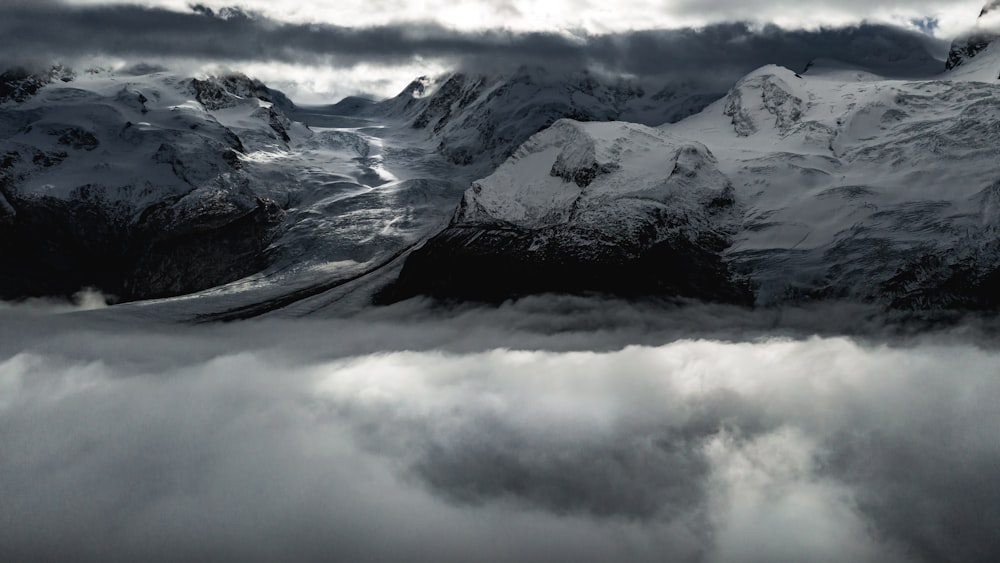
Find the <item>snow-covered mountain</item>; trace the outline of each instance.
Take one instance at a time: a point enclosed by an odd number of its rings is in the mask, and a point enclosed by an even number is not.
[[[817,299],[849,299],[906,309],[994,308],[1000,304],[1000,183],[995,168],[1000,159],[1000,44],[989,43],[941,76],[921,81],[889,80],[831,62],[818,61],[804,74],[769,65],[746,76],[723,98],[695,116],[654,130],[625,123],[595,124],[562,121],[528,141],[492,175],[471,184],[449,227],[411,255],[388,298],[427,292],[439,296],[502,298],[527,292],[602,290],[632,292],[657,287],[660,293],[741,302],[748,298],[762,305]]]
[[[420,79],[395,98],[376,103],[353,97],[331,106],[299,108],[284,95],[240,74],[191,80],[154,67],[139,65],[119,71],[95,70],[79,73],[58,66],[44,72],[9,71],[0,76],[0,148],[4,157],[0,179],[0,263],[0,297],[70,293],[89,285],[127,300],[191,293],[252,276],[241,287],[272,288],[244,300],[268,300],[281,286],[312,291],[371,270],[446,224],[452,203],[473,178],[487,174],[529,136],[567,114],[583,120],[608,120],[622,115],[655,124],[697,111],[712,100],[686,86],[650,95],[624,80],[603,78],[586,73],[552,74],[541,68],[481,75],[451,74],[435,81]]]
[[[757,302],[767,304],[799,299],[846,299],[872,301],[903,308],[995,307],[998,297],[992,289],[1000,262],[996,208],[997,188],[996,164],[1000,151],[1000,99],[995,78],[985,83],[953,72],[933,80],[914,82],[890,81],[838,68],[817,68],[802,77],[779,67],[765,67],[746,77],[724,99],[697,116],[670,129],[674,134],[701,139],[716,155],[725,174],[734,181],[737,198],[746,208],[744,226],[723,258],[754,287]],[[1000,69],[995,45],[980,54],[980,63]]]
[[[816,60],[802,73],[769,65],[747,75],[726,92],[686,83],[659,87],[591,72],[556,72],[531,66],[511,72],[466,72],[415,81],[398,96],[381,102],[352,97],[333,105],[304,107],[242,74],[191,80],[153,67],[75,72],[59,66],[41,73],[7,71],[0,82],[0,297],[72,293],[88,285],[130,300],[198,293],[151,306],[180,318],[241,318],[280,309],[289,314],[309,314],[345,299],[364,300],[398,273],[398,281],[380,294],[388,300],[424,293],[446,297],[499,299],[539,291],[591,291],[678,296],[746,304],[772,304],[813,299],[853,299],[904,308],[994,307],[1000,257],[996,218],[1000,203],[995,168],[1000,110],[997,99],[998,47],[985,33],[996,10],[989,5],[974,36],[986,42],[958,41],[947,73],[925,80],[892,80],[833,61]]]
[[[130,299],[196,291],[246,275],[260,268],[262,252],[281,229],[285,214],[255,176],[246,171],[241,158],[249,150],[245,142],[282,144],[281,121],[269,103],[257,98],[240,98],[226,90],[227,84],[181,80],[161,72],[136,77],[127,72],[116,75],[96,70],[77,75],[60,68],[44,74],[15,71],[4,74],[0,124],[0,296],[71,293],[91,284]]]

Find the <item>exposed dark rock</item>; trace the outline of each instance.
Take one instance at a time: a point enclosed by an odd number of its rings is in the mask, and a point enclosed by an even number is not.
[[[891,308],[903,310],[938,310],[993,311],[1000,310],[1000,236],[994,232],[981,234],[984,238],[973,252],[964,249],[957,255],[946,256],[927,254],[916,257],[882,285],[881,290],[889,300]]]
[[[67,152],[57,151],[52,151],[48,152],[36,151],[32,158],[32,162],[39,167],[46,168],[54,166],[65,160],[68,156]]]
[[[608,163],[600,164],[595,162],[591,166],[582,168],[574,169],[566,167],[564,162],[558,159],[550,171],[550,175],[572,182],[582,188],[589,186],[599,175],[607,174],[619,168],[616,163]]]
[[[456,73],[447,79],[437,91],[427,106],[416,118],[411,125],[415,128],[425,128],[433,122],[435,126],[435,131],[439,131],[447,122],[452,110],[452,106],[462,96],[466,78],[462,73]]]
[[[996,38],[996,36],[977,34],[961,40],[956,40],[952,45],[946,63],[946,70],[951,70],[961,65],[967,60],[973,58],[982,51],[986,49]]]
[[[0,227],[13,223],[14,219],[16,215],[16,211],[10,204],[2,193],[0,193]]]
[[[280,231],[285,213],[271,200],[258,198],[256,208],[246,215],[220,225],[206,224],[203,230],[194,225],[176,234],[166,234],[153,230],[140,235],[142,250],[135,258],[135,262],[124,277],[120,295],[127,299],[141,299],[179,295],[202,290],[235,280],[258,271],[266,265],[265,249]]]
[[[291,121],[279,111],[273,107],[261,108],[255,112],[255,116],[259,116],[267,121],[270,127],[275,133],[279,139],[286,143],[292,141],[287,131],[291,126]]]
[[[203,80],[191,79],[191,89],[196,98],[206,109],[215,110],[231,107],[240,103],[243,98],[256,98],[283,107],[291,107],[292,103],[282,93],[272,90],[258,80],[250,78],[242,74],[231,74],[219,77],[214,77]]]
[[[452,226],[431,239],[408,258],[397,281],[379,295],[378,302],[391,302],[419,295],[450,299],[497,301],[530,294],[549,292],[577,293],[596,292],[627,296],[659,296],[692,298],[745,305],[753,303],[749,288],[733,278],[718,254],[727,244],[724,240],[708,237],[695,241],[680,237],[656,242],[640,240],[632,244],[619,240],[602,240],[603,232],[558,228],[528,231],[499,226],[492,228]],[[580,244],[581,239],[588,239],[592,244]],[[650,224],[649,233],[656,232]]]
[[[95,287],[124,301],[177,295],[209,288],[249,275],[264,266],[264,250],[280,231],[285,213],[273,202],[259,198],[257,207],[244,214],[230,217],[228,221],[207,222],[201,227],[189,225],[183,230],[163,230],[159,222],[149,221],[134,226],[123,211],[82,197],[72,201],[44,197],[12,200],[7,207],[17,212],[6,219],[0,218],[0,299],[14,299],[32,296],[71,295],[83,287]],[[0,201],[0,216],[4,216],[3,205]]]
[[[15,151],[9,151],[4,154],[0,159],[0,170],[7,170],[13,168],[16,164],[22,160],[19,152]]]
[[[22,67],[9,68],[0,75],[0,103],[11,101],[16,102],[23,102],[35,95],[44,86],[55,81],[70,82],[75,78],[75,73],[69,68],[62,65],[54,65],[43,72],[32,72]]]
[[[22,102],[35,95],[35,93],[50,81],[47,79],[33,74],[22,68],[16,68],[5,71],[0,76],[0,103],[11,101]]]
[[[67,128],[55,130],[49,133],[58,137],[57,142],[61,145],[66,145],[78,150],[84,150],[91,151],[98,147],[100,143],[94,134],[78,127],[67,127]]]

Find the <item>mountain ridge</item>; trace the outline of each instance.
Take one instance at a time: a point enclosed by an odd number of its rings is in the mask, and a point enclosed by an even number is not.
[[[69,294],[88,284],[130,300],[194,293],[199,299],[178,300],[175,308],[254,310],[318,311],[346,295],[338,280],[355,280],[371,294],[383,280],[399,279],[379,295],[383,301],[424,294],[447,298],[499,300],[542,291],[596,292],[691,298],[759,306],[841,298],[903,309],[994,307],[991,286],[996,275],[995,186],[987,163],[994,160],[996,48],[991,42],[943,75],[925,79],[887,79],[855,66],[819,58],[799,73],[776,65],[764,65],[721,92],[687,82],[659,86],[590,71],[561,71],[529,66],[501,73],[469,70],[415,80],[396,97],[381,101],[349,98],[328,106],[301,106],[257,80],[238,74],[191,79],[145,64],[115,71],[16,73],[7,75],[6,101],[0,103],[0,127],[5,132],[0,202],[1,259],[10,259],[4,296],[20,297],[32,291]]]
[[[996,309],[1000,303],[994,284],[1000,277],[1000,245],[993,201],[997,184],[992,168],[1000,155],[1000,131],[993,125],[1000,117],[995,76],[984,74],[1000,65],[993,45],[988,45],[964,65],[934,79],[919,81],[891,80],[841,67],[815,68],[804,76],[775,65],[764,66],[741,79],[726,96],[696,115],[660,129],[673,137],[701,143],[720,173],[715,185],[733,184],[734,207],[743,210],[740,227],[728,231],[725,247],[712,250],[717,260],[676,260],[705,267],[705,273],[728,272],[724,284],[749,288],[752,303],[765,306],[816,300],[852,300],[905,310]],[[623,267],[621,261],[604,260],[585,237],[560,237],[556,245],[515,246],[522,262],[555,261],[583,254],[604,265],[590,283],[548,275],[552,283],[540,284],[519,279],[531,276],[530,268],[514,267],[477,277],[464,269],[473,253],[509,261],[510,234],[497,240],[498,225],[522,238],[548,237],[549,224],[518,221],[520,216],[569,218],[561,229],[584,228],[563,210],[565,201],[574,201],[581,188],[572,175],[564,175],[553,165],[525,167],[522,176],[503,179],[512,189],[499,199],[490,187],[548,134],[544,131],[531,139],[491,176],[471,184],[447,229],[411,255],[389,297],[424,293],[440,297],[504,299],[497,286],[532,287],[536,291],[622,291],[622,285],[605,281]],[[643,221],[621,215],[587,229],[591,232],[624,232]],[[598,136],[564,137],[563,153],[590,154]],[[600,176],[628,167],[619,160],[595,159],[586,174]],[[645,173],[660,182],[670,181],[669,151],[664,153],[660,168],[648,163]],[[691,292],[663,286],[661,296],[691,297]],[[747,302],[737,292],[717,294],[738,303]],[[634,146],[641,135],[633,131],[623,143]],[[530,200],[541,205],[527,214],[523,203]],[[529,256],[544,247],[545,260]],[[541,190],[529,198],[523,190]],[[513,289],[506,298],[523,293]]]

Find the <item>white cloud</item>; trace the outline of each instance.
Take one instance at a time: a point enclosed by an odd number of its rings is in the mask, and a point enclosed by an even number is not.
[[[349,67],[309,66],[264,62],[249,62],[238,65],[240,71],[263,81],[271,87],[282,91],[298,104],[323,104],[338,101],[344,97],[359,95],[378,99],[391,97],[400,93],[411,81],[420,76],[438,76],[450,69],[441,60],[427,60],[401,65],[369,64],[362,63]],[[209,73],[219,73],[220,67],[206,66],[200,70]]]

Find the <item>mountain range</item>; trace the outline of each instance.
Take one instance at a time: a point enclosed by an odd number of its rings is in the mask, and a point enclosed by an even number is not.
[[[396,97],[380,101],[352,97],[330,106],[298,106],[285,95],[241,74],[185,79],[160,68],[7,70],[0,80],[0,299],[69,294],[91,286],[125,301],[145,301],[181,317],[234,318],[268,313],[309,314],[360,300],[394,301],[414,296],[497,301],[538,292],[593,292],[687,298],[754,306],[843,299],[907,311],[995,310],[1000,304],[1000,180],[995,171],[1000,153],[1000,48],[991,23],[999,7],[993,1],[983,10],[980,27],[954,44],[939,76],[891,79],[832,60],[815,60],[804,70],[765,65],[722,92],[689,83],[654,85],[591,71],[558,72],[536,66],[494,73],[459,72],[415,80]]]

